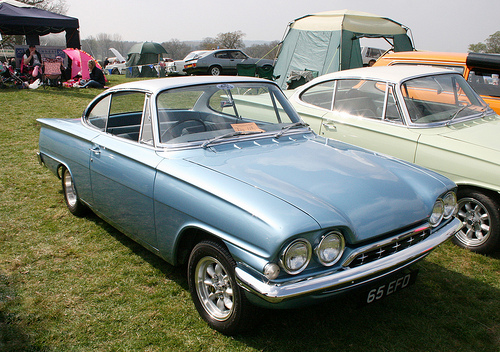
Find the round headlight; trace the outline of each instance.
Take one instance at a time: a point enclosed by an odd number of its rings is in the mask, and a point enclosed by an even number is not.
[[[343,236],[338,232],[330,232],[323,237],[318,245],[315,250],[317,256],[320,263],[326,266],[330,266],[334,264],[339,260],[342,255],[345,246],[345,242]]]
[[[434,227],[438,226],[443,218],[444,212],[444,204],[442,200],[438,199],[435,203],[433,208],[432,213],[429,219],[429,222],[432,227]]]
[[[457,207],[457,198],[455,193],[453,192],[449,192],[443,197],[444,209],[444,213],[443,215],[445,219],[447,219],[454,215],[455,212]]]
[[[292,275],[297,274],[303,271],[307,266],[310,260],[311,256],[311,245],[307,240],[303,239],[298,239],[293,242],[289,244],[283,252],[280,258],[280,263],[283,268],[287,273]]]

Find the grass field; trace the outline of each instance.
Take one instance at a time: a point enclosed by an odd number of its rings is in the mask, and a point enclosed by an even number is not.
[[[246,334],[229,338],[212,330],[200,319],[189,296],[184,268],[172,267],[94,216],[79,218],[72,216],[65,206],[59,180],[46,169],[39,165],[36,157],[39,127],[36,118],[79,117],[85,107],[100,90],[40,88],[36,90],[0,89],[0,208],[0,351],[323,351],[500,351],[500,255],[484,256],[473,254],[447,243],[418,264],[419,278],[415,285],[371,306],[359,306],[352,300],[339,300],[299,310],[263,312],[259,326]],[[124,81],[124,77],[111,76],[111,85]]]

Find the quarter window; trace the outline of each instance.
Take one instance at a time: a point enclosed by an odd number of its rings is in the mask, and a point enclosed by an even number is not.
[[[150,105],[150,101],[151,100],[147,99],[144,106],[144,112],[143,117],[141,134],[140,141],[142,143],[150,145],[153,145],[153,137],[152,122]]]
[[[89,124],[98,129],[102,131],[106,130],[107,119],[109,111],[109,107],[111,99],[111,94],[102,99],[95,105],[93,107],[87,116],[87,120]]]
[[[141,92],[119,92],[108,95],[95,104],[87,115],[87,120],[89,124],[98,129],[107,133],[123,138],[139,141],[139,137],[143,118],[143,112],[145,112],[145,118],[149,120],[151,126],[149,109],[148,105],[145,106],[145,93]],[[152,143],[152,129],[147,124],[146,120],[143,129],[143,138],[142,142]]]
[[[139,137],[141,126],[145,101],[145,93],[141,92],[119,92],[112,95],[109,117],[106,129],[106,132],[120,137],[136,141],[139,141]]]

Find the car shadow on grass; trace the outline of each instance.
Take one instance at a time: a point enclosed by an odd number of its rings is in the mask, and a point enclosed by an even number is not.
[[[17,293],[14,284],[10,278],[4,274],[0,274],[0,351],[19,352],[41,351],[45,350],[34,345],[30,338],[30,337],[23,327],[23,323],[15,312],[13,308],[17,303]]]
[[[500,351],[500,290],[483,282],[461,274],[434,263],[426,259],[414,266],[420,270],[418,279],[415,284],[380,301],[370,305],[361,304],[359,296],[349,295],[316,305],[290,310],[260,310],[256,327],[233,338],[251,348],[260,351],[359,351],[438,351]],[[185,290],[189,291],[184,267],[174,267],[123,234],[93,214],[87,217],[128,248],[168,278],[174,281]]]
[[[121,232],[92,212],[86,215],[86,219],[92,221],[108,233],[119,242],[131,250],[135,254],[147,262],[153,267],[161,272],[170,279],[174,281],[184,289],[189,291],[186,275],[186,270],[185,266],[174,266],[168,263],[163,259],[150,251],[137,242]]]
[[[264,311],[261,326],[250,336],[241,336],[237,338],[258,350],[273,351],[321,351],[325,350],[376,351],[486,351],[498,352],[500,348],[500,290],[480,281],[468,277],[425,260],[416,265],[420,270],[419,277],[415,284],[384,299],[371,305],[360,304],[359,297],[345,297],[317,305],[294,310],[274,311]],[[263,341],[259,335],[266,336]]]

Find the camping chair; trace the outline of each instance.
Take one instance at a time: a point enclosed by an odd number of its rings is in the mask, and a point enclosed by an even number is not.
[[[43,63],[42,62],[43,68],[42,79],[44,86],[44,88],[48,86],[58,87],[62,87],[62,73],[61,69],[62,63],[62,58],[59,57],[55,59],[44,58],[42,59]]]
[[[240,76],[246,76],[255,77],[256,73],[257,65],[255,64],[237,64],[237,75]]]
[[[267,79],[272,80],[274,80],[276,77],[273,75],[274,71],[274,67],[272,66],[267,65],[265,66],[257,67],[257,73],[258,77]]]

